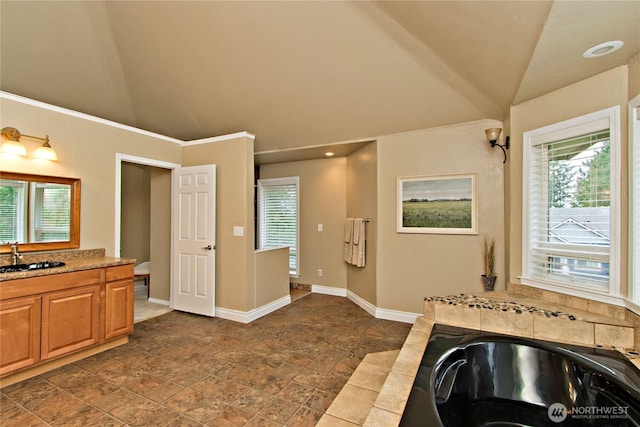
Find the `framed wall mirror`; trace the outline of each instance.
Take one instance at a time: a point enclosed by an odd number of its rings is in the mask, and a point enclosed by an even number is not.
[[[72,249],[80,247],[80,179],[6,172],[0,172],[0,253],[10,253],[12,244],[18,242],[20,252]]]

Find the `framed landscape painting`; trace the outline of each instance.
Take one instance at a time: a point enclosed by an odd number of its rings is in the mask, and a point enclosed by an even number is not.
[[[477,179],[476,174],[458,174],[452,175],[408,177],[398,177],[397,232],[406,233],[472,234],[477,234]]]

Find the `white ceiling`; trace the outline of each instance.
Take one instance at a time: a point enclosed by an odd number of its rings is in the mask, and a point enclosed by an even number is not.
[[[307,1],[0,1],[1,37],[0,90],[75,110],[183,140],[191,140],[244,131],[256,134],[256,152],[285,151],[289,156],[294,148],[310,147],[347,141],[363,141],[374,136],[482,119],[504,120],[511,106],[625,63],[640,50],[640,1],[389,1],[385,2]],[[624,40],[624,47],[609,56],[587,60],[581,56],[586,49],[607,40]]]

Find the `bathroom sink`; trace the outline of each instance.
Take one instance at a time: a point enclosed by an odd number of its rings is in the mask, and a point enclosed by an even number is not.
[[[401,421],[400,426],[520,426],[640,426],[640,371],[621,354],[611,350],[589,348],[495,334],[435,324]]]
[[[39,262],[26,264],[19,264],[0,266],[0,273],[6,273],[28,271],[38,270],[65,266],[65,262],[48,261]]]

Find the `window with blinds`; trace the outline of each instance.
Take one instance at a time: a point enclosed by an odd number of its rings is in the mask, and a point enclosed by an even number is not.
[[[36,242],[61,241],[69,240],[70,236],[70,189],[69,185],[50,183],[32,183],[33,189],[32,193],[34,210],[34,214],[31,241]]]
[[[611,124],[612,118],[596,114],[548,128],[525,134],[526,151],[524,169],[525,179],[523,220],[525,227],[523,255],[523,281],[532,280],[542,283],[581,287],[587,290],[610,293],[616,273],[612,271],[617,245],[617,237],[614,232],[615,219],[617,215],[616,183],[619,179],[612,157],[618,143]]]
[[[258,180],[258,249],[265,249],[289,246],[289,264],[290,274],[297,275],[299,263],[298,240],[298,198],[299,180],[298,177],[267,179]]]
[[[26,185],[24,181],[4,180],[0,180],[0,243],[15,242],[25,242],[26,221],[25,214],[25,189]]]

